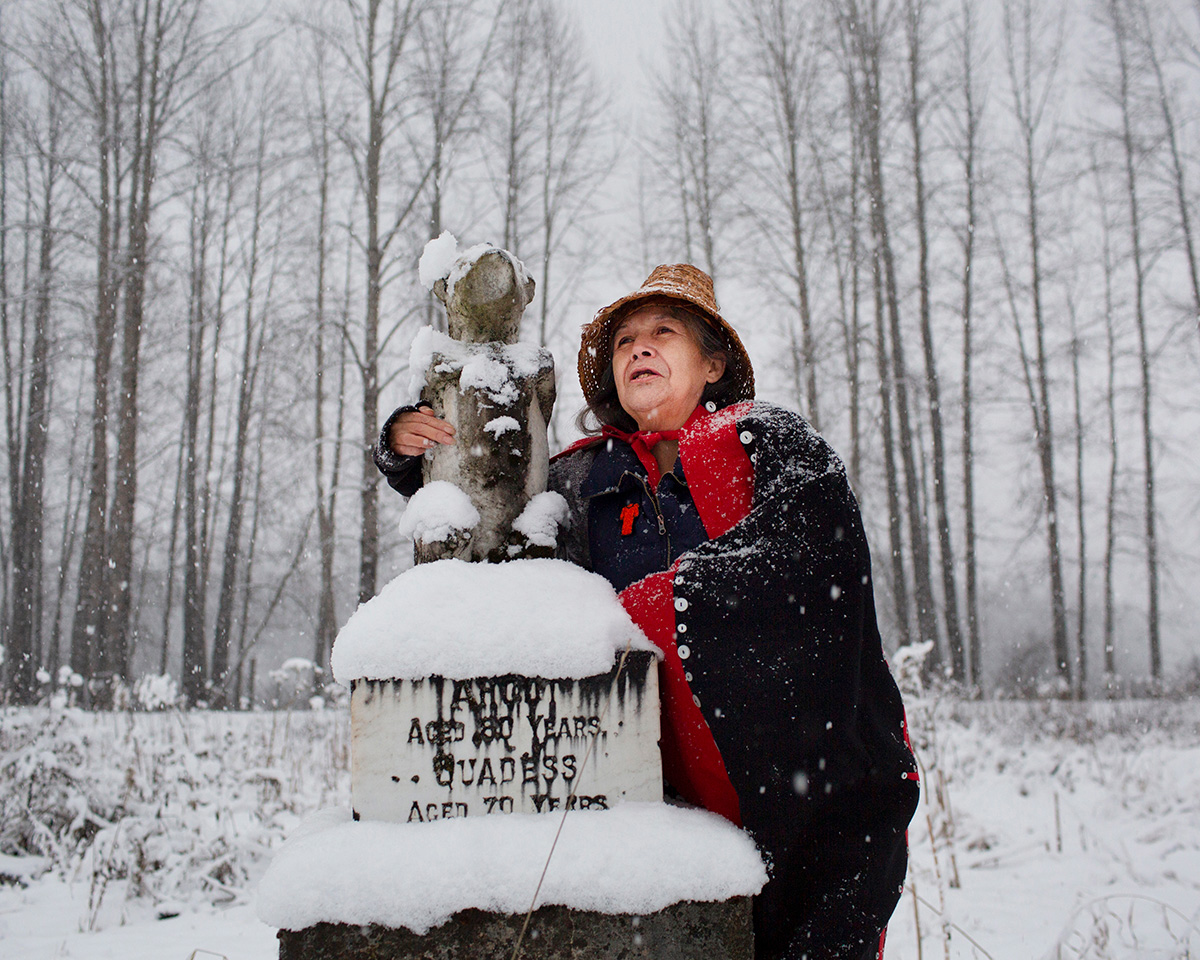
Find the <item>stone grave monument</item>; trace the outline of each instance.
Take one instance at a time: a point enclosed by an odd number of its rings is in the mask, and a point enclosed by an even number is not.
[[[351,811],[324,813],[307,822],[281,849],[259,886],[259,914],[279,931],[281,960],[431,958],[537,957],[751,959],[749,900],[767,877],[750,837],[715,815],[662,802],[656,653],[603,578],[551,557],[567,504],[547,487],[547,426],[554,398],[553,360],[547,351],[516,342],[521,313],[533,295],[533,283],[513,256],[486,244],[461,252],[448,234],[426,247],[421,278],[447,306],[449,336],[426,328],[414,341],[412,369],[421,373],[420,397],[456,426],[456,444],[436,446],[422,463],[424,487],[408,502],[401,529],[414,538],[416,564],[356,611],[337,637],[333,653],[334,677],[351,687]]]

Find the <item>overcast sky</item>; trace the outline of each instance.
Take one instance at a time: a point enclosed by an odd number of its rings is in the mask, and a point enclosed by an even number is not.
[[[645,82],[647,64],[658,69],[662,60],[663,13],[668,0],[562,0],[564,8],[571,12],[580,29],[585,47],[602,77],[610,82],[615,92],[636,101]]]

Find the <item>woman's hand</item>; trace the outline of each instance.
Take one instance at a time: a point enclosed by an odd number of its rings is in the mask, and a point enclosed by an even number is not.
[[[428,412],[429,407],[401,414],[390,426],[388,438],[389,447],[395,453],[406,456],[420,456],[435,443],[450,444],[454,443],[454,428],[450,424]]]

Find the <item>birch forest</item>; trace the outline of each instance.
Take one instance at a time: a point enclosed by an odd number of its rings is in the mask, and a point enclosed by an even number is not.
[[[970,696],[1115,697],[1195,693],[1200,687],[1200,249],[1200,1],[1180,0],[663,0],[663,43],[652,63],[605,64],[576,5],[552,0],[15,0],[0,4],[0,335],[4,380],[0,489],[0,668],[7,703],[35,703],[55,696],[98,709],[137,704],[167,674],[179,704],[234,708],[337,695],[327,673],[337,627],[411,560],[395,528],[404,502],[381,483],[369,450],[390,410],[410,398],[409,343],[442,315],[416,277],[423,244],[443,232],[512,249],[538,283],[522,336],[554,350],[559,386],[551,449],[573,440],[579,329],[597,308],[636,287],[656,264],[689,260],[712,274],[724,313],[748,343],[762,397],[802,412],[843,457],[871,536],[878,607],[888,649],[926,643],[928,675]]]

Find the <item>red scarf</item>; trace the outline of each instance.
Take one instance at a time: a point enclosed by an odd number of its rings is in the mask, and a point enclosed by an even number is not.
[[[710,415],[703,406],[697,406],[681,429],[640,431],[629,433],[607,424],[603,426],[601,436],[610,439],[619,439],[629,444],[647,471],[651,487],[656,489],[661,478],[662,473],[652,451],[654,446],[663,441],[679,441],[683,433],[699,418]]]

